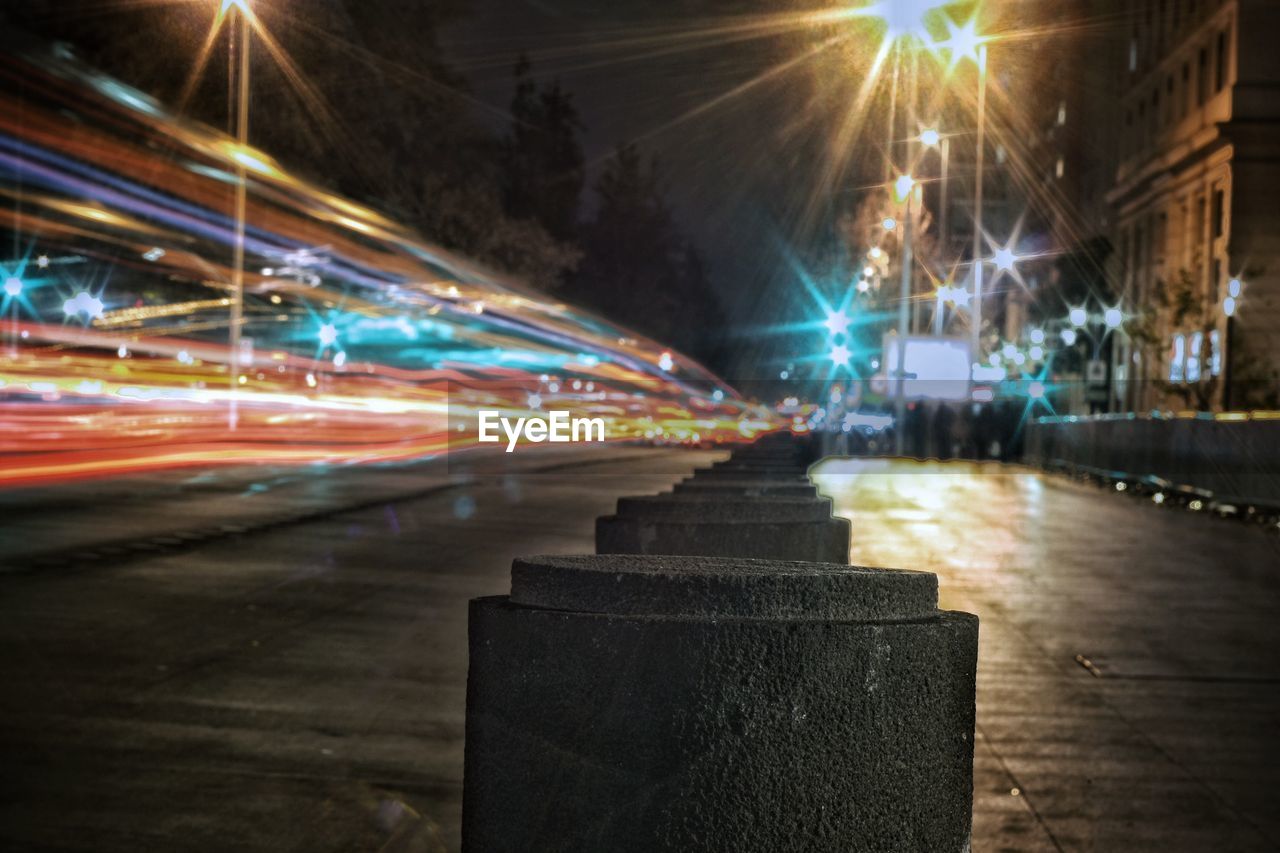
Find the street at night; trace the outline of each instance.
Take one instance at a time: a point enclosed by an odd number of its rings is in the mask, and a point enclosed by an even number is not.
[[[1272,0],[85,0],[0,0],[0,849],[20,851],[295,851],[303,853],[1262,853],[1280,843],[1280,105],[1280,2]]]
[[[0,725],[7,757],[2,834],[14,848],[77,847],[90,837],[94,849],[450,850],[459,844],[468,598],[503,592],[512,558],[521,554],[591,552],[592,521],[624,493],[655,492],[722,454],[632,450],[583,464],[580,456],[531,457],[527,472],[485,473],[485,463],[414,496],[431,469],[355,469],[327,475],[324,487],[263,489],[263,516],[323,513],[320,517],[154,552],[73,559],[94,545],[78,543],[61,568],[3,576],[3,677],[8,685]],[[1273,729],[1280,679],[1280,625],[1273,617],[1278,540],[1272,533],[1024,469],[988,465],[836,460],[821,467],[814,479],[853,522],[853,563],[920,568],[939,573],[944,607],[973,611],[982,618],[975,767],[974,850],[1270,850],[1280,829],[1271,803],[1278,754]],[[146,487],[165,498],[153,531],[168,538],[230,520],[235,503],[212,504],[223,483],[185,486],[175,477]],[[66,507],[53,492],[35,503],[47,524],[63,513],[118,517],[150,496],[133,488],[128,502],[102,488],[109,507]],[[370,493],[389,497],[344,513],[343,504]]]

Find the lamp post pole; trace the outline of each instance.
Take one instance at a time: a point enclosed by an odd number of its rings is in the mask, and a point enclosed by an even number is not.
[[[987,53],[985,45],[978,45],[978,92],[975,164],[975,198],[973,252],[973,270],[974,286],[971,337],[971,357],[973,362],[981,362],[981,341],[984,264],[983,228],[984,198],[985,132],[987,86]]]
[[[236,178],[234,208],[234,231],[229,341],[229,401],[228,426],[230,431],[236,431],[238,424],[238,390],[241,371],[241,347],[243,311],[247,179],[246,168],[242,157],[235,158]],[[236,46],[238,50],[237,141],[240,153],[247,146],[249,121],[250,27],[248,9],[236,6],[239,34]]]
[[[940,167],[939,210],[939,231],[941,247],[941,254],[944,260],[948,255],[950,243],[949,234],[948,189],[950,147],[949,138],[939,135],[938,142],[941,163]],[[933,335],[939,337],[943,334],[945,326],[945,301],[940,289],[936,297],[933,319]]]

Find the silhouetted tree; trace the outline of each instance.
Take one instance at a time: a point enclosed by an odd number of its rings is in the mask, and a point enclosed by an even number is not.
[[[529,61],[523,56],[515,69],[516,89],[511,105],[512,127],[503,145],[503,193],[507,213],[518,219],[533,219],[557,240],[570,241],[577,235],[579,202],[584,183],[584,157],[579,136],[582,126],[571,95],[565,92],[557,81],[540,91],[532,77]]]
[[[660,171],[656,161],[644,158],[634,145],[622,145],[610,157],[594,187],[598,204],[594,217],[583,227],[583,259],[571,289],[577,300],[627,324],[641,332],[713,363],[722,337],[723,314],[697,250],[678,231],[664,197]]]

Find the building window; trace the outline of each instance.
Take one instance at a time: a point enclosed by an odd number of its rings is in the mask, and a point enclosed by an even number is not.
[[[1197,331],[1190,337],[1185,373],[1187,383],[1198,383],[1201,378],[1201,351],[1203,347],[1203,332]]]
[[[1215,74],[1215,92],[1221,92],[1226,85],[1227,77],[1228,43],[1228,33],[1224,30],[1219,33],[1217,39],[1217,48]]]
[[[1183,62],[1181,77],[1182,90],[1183,115],[1190,114],[1194,103],[1194,92],[1191,85],[1190,72],[1190,62]]]
[[[1212,376],[1220,376],[1222,367],[1222,358],[1220,334],[1217,330],[1210,331],[1210,371]]]
[[[1057,158],[1055,170],[1056,177],[1060,179],[1064,177],[1065,167],[1064,158],[1060,156]]]
[[[1135,73],[1138,66],[1138,42],[1136,36],[1131,38],[1129,48],[1129,69],[1130,73]]]
[[[1215,189],[1212,198],[1212,220],[1211,231],[1212,239],[1217,239],[1223,236],[1224,232],[1225,202],[1225,193],[1223,189]]]
[[[1057,115],[1057,125],[1062,126],[1066,125],[1067,111],[1067,106],[1065,100],[1060,102]]]
[[[1178,334],[1173,337],[1169,371],[1169,381],[1175,383],[1183,383],[1185,375],[1186,341],[1185,335]]]

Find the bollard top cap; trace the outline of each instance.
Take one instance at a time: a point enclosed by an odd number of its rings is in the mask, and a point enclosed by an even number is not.
[[[733,618],[784,621],[881,622],[916,620],[937,614],[937,577],[933,573],[821,563],[725,558],[638,555],[581,555],[524,557],[513,561],[511,603],[546,609],[625,616],[659,616],[710,619]]]

